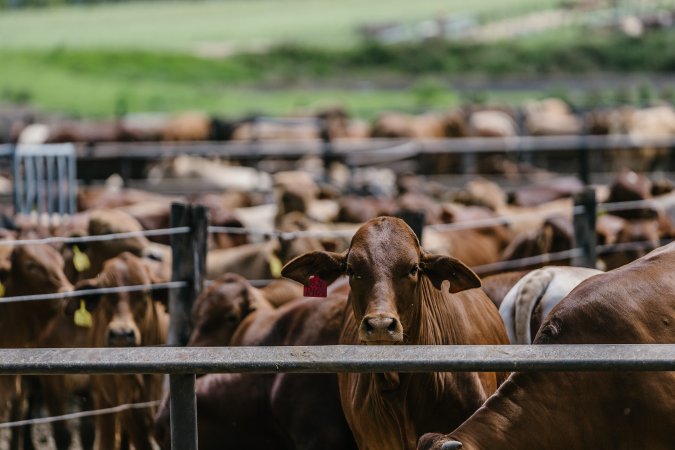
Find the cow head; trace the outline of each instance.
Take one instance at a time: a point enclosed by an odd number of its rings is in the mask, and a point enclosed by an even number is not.
[[[451,257],[426,253],[421,247],[417,238],[409,226],[399,219],[391,217],[379,217],[364,224],[356,233],[347,252],[342,254],[327,252],[311,252],[294,259],[283,268],[281,275],[308,285],[310,276],[317,276],[330,283],[341,275],[348,275],[351,289],[350,302],[358,327],[359,341],[369,344],[385,344],[404,343],[407,329],[419,314],[421,306],[421,293],[429,283],[437,290],[441,289],[443,281],[449,280],[449,291],[453,293],[480,286],[480,280],[471,270],[459,261]]]
[[[154,311],[153,301],[149,290],[91,295],[70,299],[66,307],[66,313],[72,316],[79,307],[83,299],[86,308],[94,317],[94,325],[97,330],[104,329],[104,345],[113,347],[136,346],[141,345],[143,340],[141,329],[143,324]],[[95,278],[80,281],[76,286],[77,290],[120,287],[121,286],[150,285],[153,281],[151,273],[141,259],[130,253],[126,252],[105,262],[102,272]]]
[[[245,278],[235,274],[230,273],[222,276],[217,280],[196,299],[192,309],[192,318],[194,326],[187,346],[224,346],[228,345],[239,324],[256,308],[250,296],[255,295],[250,284]]]
[[[42,244],[34,245],[16,245],[12,252],[9,264],[3,264],[4,269],[0,269],[0,277],[5,277],[7,295],[24,295],[54,293],[63,293],[72,291],[73,287],[64,274],[64,260],[58,251],[49,245]]]
[[[85,272],[86,276],[93,276],[101,271],[104,261],[125,252],[129,252],[139,257],[147,252],[150,245],[149,241],[144,236],[135,236],[121,239],[91,242],[85,249],[92,266]],[[139,232],[144,230],[137,220],[122,210],[95,210],[91,212],[88,227],[88,234],[93,236],[130,232]]]

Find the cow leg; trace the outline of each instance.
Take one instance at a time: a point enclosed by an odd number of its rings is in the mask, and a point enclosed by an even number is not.
[[[129,438],[128,434],[123,430],[121,431],[120,442],[120,450],[128,450],[130,449]]]
[[[49,376],[41,377],[42,390],[48,412],[50,416],[58,416],[67,413],[67,402],[68,402],[65,378],[60,375]],[[71,443],[71,434],[65,421],[57,421],[52,423],[52,433],[57,450],[68,450]]]
[[[32,419],[40,415],[40,410],[43,404],[42,392],[38,378],[28,376],[30,377],[22,377],[23,381],[23,387],[27,402],[26,407],[26,419]],[[20,431],[23,435],[23,450],[35,450],[35,448],[32,437],[33,425],[25,425],[20,428]]]
[[[136,450],[153,450],[150,440],[152,425],[151,415],[149,415],[147,410],[137,409],[134,410],[126,411],[123,415],[122,423],[124,424],[124,429],[128,434],[129,440],[133,445]]]
[[[81,445],[83,450],[91,450],[94,448],[95,434],[95,417],[82,417],[80,421],[79,429]],[[80,398],[81,410],[86,411],[93,410],[94,406],[92,396],[90,391],[80,393]]]
[[[97,450],[114,450],[118,449],[118,439],[116,426],[117,418],[117,414],[105,414],[103,415],[96,416],[96,423],[95,448]],[[97,407],[98,410],[106,406]]]
[[[26,402],[22,395],[20,395],[11,400],[10,408],[9,421],[12,422],[23,420],[26,415]],[[23,439],[24,435],[21,427],[10,428],[10,439],[9,450],[21,450],[23,447]]]

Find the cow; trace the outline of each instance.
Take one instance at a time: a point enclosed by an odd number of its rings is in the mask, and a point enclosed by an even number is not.
[[[572,222],[564,216],[558,215],[554,215],[547,218],[539,228],[525,233],[518,234],[503,251],[501,258],[502,261],[508,261],[551,253],[561,252],[572,248],[574,243],[574,231]],[[559,264],[569,263],[570,259],[555,261]],[[529,265],[528,267],[539,267],[542,263]]]
[[[500,257],[507,247],[512,238],[510,230],[505,225],[495,224],[497,225],[484,226],[473,228],[451,229],[438,229],[430,228],[423,234],[423,243],[426,248],[440,254],[451,255],[471,267],[489,264],[499,261]]]
[[[517,282],[530,272],[529,270],[522,270],[520,271],[514,271],[498,273],[481,278],[481,288],[495,305],[499,309],[506,295]]]
[[[86,374],[78,375],[51,375],[37,377],[41,392],[41,400],[44,404],[50,416],[60,416],[69,412],[69,406],[74,397],[82,411],[94,410],[91,392],[90,376]],[[59,314],[48,322],[38,339],[37,348],[83,348],[91,345],[90,328],[83,324],[76,324],[74,320],[65,314]],[[56,421],[51,424],[53,438],[57,450],[68,450],[72,442],[72,437],[67,423],[63,421]],[[79,426],[80,442],[83,449],[87,450],[93,448],[94,440],[94,420],[90,417],[81,417]]]
[[[396,344],[424,345],[463,344],[506,344],[508,339],[498,311],[480,288],[480,280],[466,265],[452,257],[428,253],[422,249],[413,231],[399,218],[381,217],[369,221],[357,231],[345,253],[313,252],[300,256],[287,264],[282,271],[283,276],[308,285],[311,277],[318,277],[329,284],[344,274],[349,278],[350,291],[339,342],[343,344],[391,345]],[[506,377],[500,373],[441,373],[405,374],[390,372],[382,374],[363,373],[339,374],[340,399],[348,422],[360,450],[385,448],[402,450],[414,448],[419,436],[432,430],[451,429],[472,414]],[[452,417],[451,424],[439,418],[445,414]]]
[[[247,279],[235,273],[226,273],[221,276],[200,294],[193,304],[191,315],[193,324],[192,331],[187,345],[200,347],[213,346],[224,346],[231,345],[231,340],[243,320],[255,311],[258,316],[268,315],[275,309],[303,296],[303,289],[290,280],[280,279],[274,281],[260,289],[253,287]],[[241,338],[237,338],[237,342],[241,342]]]
[[[504,322],[511,344],[530,344],[541,324],[553,307],[559,302],[575,287],[584,280],[592,276],[602,273],[602,271],[595,269],[580,267],[549,266],[530,272],[518,281],[505,296],[499,308],[499,312]]]
[[[418,450],[483,449],[495,450],[592,448],[597,449],[623,448],[672,449],[675,418],[675,372],[647,372],[614,371],[610,372],[515,372],[476,413],[448,435],[433,434],[425,435],[419,441]],[[582,282],[551,311],[534,338],[534,345],[588,344],[675,344],[675,278],[671,275],[675,263],[675,242],[653,251],[647,255],[618,269],[591,277]]]
[[[154,301],[148,290],[124,293],[92,295],[71,299],[66,306],[66,313],[72,317],[83,305],[92,316],[91,347],[124,347],[162,345],[167,341],[168,316],[163,305]],[[92,375],[92,393],[96,410],[123,404],[160,400],[162,375]],[[96,427],[95,448],[102,450],[119,449],[124,434],[136,450],[151,450],[152,446],[149,435],[152,422],[152,413],[146,409],[134,409],[120,413],[96,416]],[[80,281],[75,287],[79,290],[139,285],[150,285],[153,281],[151,272],[141,259],[128,252],[123,253],[105,262],[102,271],[97,277]]]
[[[356,450],[355,444],[340,405],[337,378],[334,374],[281,374],[209,374],[198,379],[196,385],[199,443],[201,450],[222,449],[225,442],[229,448],[295,450]],[[203,331],[198,331],[199,317],[208,315],[223,328],[229,328],[243,313],[239,305],[223,317],[220,312],[223,306],[209,302],[194,310],[199,316],[193,316],[197,325],[195,331],[203,337],[199,341],[193,333],[189,342],[201,345],[337,345],[346,299],[345,287],[336,282],[330,289],[326,299],[299,298],[276,309],[265,306],[247,314],[228,343],[222,333],[205,338]],[[155,433],[161,448],[169,449],[169,405],[166,397],[156,417]],[[223,287],[230,297],[245,298],[243,291],[238,295],[236,291],[242,288],[241,283],[235,282]]]
[[[58,251],[49,245],[44,244],[22,245],[17,241],[9,257],[0,268],[0,285],[5,293],[0,297],[8,297],[45,294],[64,293],[72,291],[73,287],[63,271],[64,261]],[[0,327],[3,331],[0,335],[0,348],[22,348],[37,347],[42,329],[51,319],[61,314],[63,306],[61,300],[50,300],[14,302],[0,300]],[[31,411],[24,409],[30,406],[25,402],[35,398],[36,391],[27,382],[24,387],[19,384],[23,378],[8,376],[3,378],[0,386],[8,391],[2,393],[3,398],[9,401],[10,412],[0,412],[0,415],[10,414],[13,420],[20,420]],[[12,448],[18,448],[23,440],[30,440],[29,427],[12,430]]]
[[[157,273],[157,277],[168,279],[171,265],[171,251],[169,247],[161,244],[152,243],[145,237],[141,235],[117,239],[90,242],[81,245],[83,253],[86,254],[88,262],[86,266],[81,267],[77,276],[78,279],[86,279],[96,276],[102,269],[104,262],[124,252],[130,252],[139,257],[143,256],[156,262],[153,271]],[[89,212],[89,219],[87,231],[89,235],[104,235],[117,233],[140,232],[144,230],[138,221],[128,214],[122,211],[113,209],[102,209]]]

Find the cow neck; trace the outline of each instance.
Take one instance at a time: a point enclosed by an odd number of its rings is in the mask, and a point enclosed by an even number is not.
[[[36,338],[39,332],[45,328],[51,319],[63,311],[64,300],[50,300],[19,302],[9,302],[3,303],[0,298],[0,326],[4,331],[11,330],[11,332],[3,333],[2,346],[31,347],[37,343],[30,340]],[[16,286],[11,280],[6,283],[6,297],[26,295],[52,294],[53,292],[38,292],[29,288]],[[21,321],[21,327],[16,326],[17,320]]]
[[[145,323],[140,326],[143,346],[156,345],[161,345],[166,343],[166,339],[167,337],[164,328],[164,322],[160,316],[159,309],[164,308],[161,304],[150,299],[148,309],[150,313],[146,313]]]
[[[442,289],[447,289],[445,284],[441,290],[435,288],[430,280],[425,276],[421,276],[415,292],[417,298],[415,303],[416,307],[401,317],[406,336],[405,344],[412,345],[445,345],[461,343],[459,328],[464,321],[465,312],[453,301],[450,294],[444,293]]]

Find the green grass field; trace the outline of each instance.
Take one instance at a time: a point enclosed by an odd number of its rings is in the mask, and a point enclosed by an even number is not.
[[[607,68],[618,71],[644,70],[675,71],[675,33],[660,33],[642,42],[600,35],[591,37],[569,29],[493,45],[426,43],[391,47],[364,45],[355,32],[356,26],[368,22],[421,20],[440,12],[470,11],[490,17],[503,17],[555,5],[558,0],[475,0],[469,3],[457,0],[339,0],[225,0],[221,1],[130,3],[0,12],[0,102],[26,101],[44,109],[80,116],[111,117],[123,104],[127,111],[177,111],[196,109],[233,117],[254,112],[278,114],[339,103],[365,119],[384,109],[412,110],[448,108],[464,100],[463,96],[474,94],[492,102],[514,103],[548,94],[524,89],[502,92],[458,93],[450,89],[452,77],[480,75],[573,73]],[[203,58],[195,53],[206,44],[233,52],[227,58]]]
[[[341,47],[355,44],[358,40],[355,28],[365,23],[393,21],[406,22],[430,18],[439,13],[471,12],[492,17],[514,15],[520,12],[551,7],[559,0],[474,0],[470,2],[459,0],[221,0],[223,1],[153,2],[106,4],[77,7],[60,7],[41,10],[0,11],[0,49],[47,49],[59,46],[83,48],[147,49],[192,52],[207,44],[233,49],[253,49],[283,42],[316,46]]]

